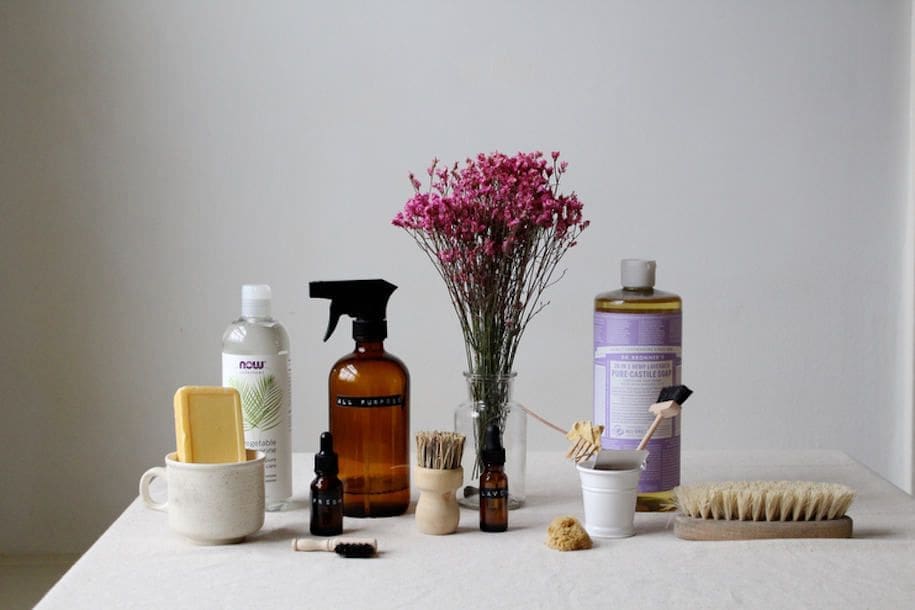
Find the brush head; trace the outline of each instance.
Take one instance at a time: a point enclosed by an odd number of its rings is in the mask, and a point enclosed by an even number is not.
[[[583,420],[575,422],[569,431],[566,436],[572,443],[565,457],[579,463],[591,457],[601,449],[601,436],[604,430],[604,425],[594,425],[591,421]]]
[[[854,497],[855,491],[846,485],[830,483],[795,481],[733,481],[676,487],[674,491],[677,504],[683,514],[693,518],[750,521],[812,521],[837,519],[844,516]]]
[[[676,416],[681,413],[681,406],[675,400],[668,400],[668,401],[656,403],[649,407],[649,411],[656,416],[659,415],[664,419],[668,419]]]
[[[659,403],[669,401],[673,401],[682,406],[693,392],[685,385],[664,386],[659,394],[657,401]]]
[[[376,548],[372,544],[364,543],[340,543],[335,546],[334,551],[339,555],[346,558],[369,558],[374,556],[376,552]]]
[[[452,470],[461,467],[465,438],[463,434],[453,432],[431,431],[422,431],[416,434],[417,460],[417,465],[424,468],[442,470]]]

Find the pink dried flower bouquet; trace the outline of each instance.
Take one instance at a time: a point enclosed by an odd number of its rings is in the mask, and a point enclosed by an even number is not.
[[[426,191],[415,175],[409,174],[415,193],[393,219],[393,224],[406,230],[428,256],[445,283],[463,332],[469,373],[481,376],[510,376],[520,339],[530,320],[549,303],[541,300],[545,290],[560,279],[564,272],[557,274],[558,263],[589,223],[582,215],[582,205],[575,193],[562,194],[558,188],[568,163],[559,160],[560,152],[553,152],[548,160],[541,152],[521,153],[511,156],[496,152],[445,168],[435,159],[427,171],[429,181]]]

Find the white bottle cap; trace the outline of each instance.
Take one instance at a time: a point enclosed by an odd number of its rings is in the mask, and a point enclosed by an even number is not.
[[[269,318],[271,315],[271,289],[269,285],[259,284],[247,284],[242,286],[242,299],[241,316],[247,318]]]
[[[655,284],[655,277],[656,263],[654,260],[632,259],[623,259],[621,262],[621,279],[623,288],[653,288]]]

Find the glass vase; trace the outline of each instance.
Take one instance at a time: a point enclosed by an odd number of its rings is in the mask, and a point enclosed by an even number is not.
[[[500,375],[484,375],[465,373],[468,390],[468,398],[456,408],[454,416],[455,431],[466,436],[462,464],[465,475],[464,486],[458,490],[458,501],[464,506],[475,508],[479,506],[478,488],[481,469],[480,453],[486,427],[491,423],[497,423],[502,433],[502,442],[506,452],[505,471],[508,477],[509,497],[509,510],[517,509],[524,504],[526,497],[525,489],[527,434],[527,421],[523,408],[512,399],[513,384],[516,374]]]

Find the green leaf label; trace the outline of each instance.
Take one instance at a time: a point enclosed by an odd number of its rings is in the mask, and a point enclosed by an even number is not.
[[[273,375],[249,378],[235,377],[230,379],[230,385],[238,390],[241,396],[245,430],[259,429],[263,431],[272,429],[280,424],[283,392]]]

